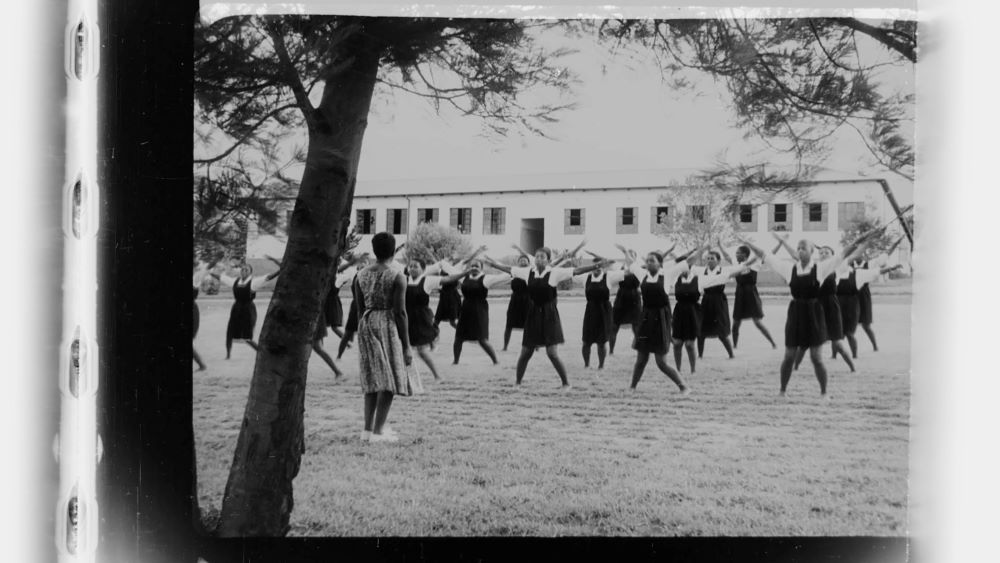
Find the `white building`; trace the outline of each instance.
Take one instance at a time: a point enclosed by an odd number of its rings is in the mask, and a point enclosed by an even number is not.
[[[610,256],[619,254],[613,245],[620,243],[641,252],[663,248],[669,244],[658,232],[655,222],[685,213],[705,213],[690,205],[665,205],[660,199],[664,192],[696,188],[667,187],[676,171],[611,172],[480,178],[452,178],[365,182],[358,182],[352,213],[357,232],[362,235],[361,247],[367,247],[373,234],[387,230],[403,242],[420,221],[433,221],[450,225],[467,234],[474,245],[486,245],[494,257],[512,254],[511,245],[516,243],[530,252],[543,245],[558,249],[572,248],[586,238],[589,250]],[[778,192],[746,192],[741,196],[737,231],[768,248],[775,244],[770,232],[790,232],[792,242],[802,238],[837,247],[843,230],[862,215],[888,222],[897,215],[882,181],[876,178],[839,177],[827,171],[811,183]],[[285,242],[283,235],[262,235],[251,225],[248,237],[248,259],[282,254]],[[908,244],[902,244],[902,252],[908,252]]]

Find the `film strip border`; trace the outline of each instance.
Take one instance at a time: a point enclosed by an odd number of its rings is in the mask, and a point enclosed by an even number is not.
[[[97,79],[99,71],[100,32],[97,23],[97,0],[70,0],[66,33],[65,70],[67,78],[66,121],[66,176],[68,180],[63,192],[64,271],[63,294],[63,335],[59,362],[60,419],[59,432],[54,438],[53,453],[59,466],[59,490],[56,511],[55,539],[60,561],[71,562],[95,561],[99,520],[96,490],[96,470],[102,454],[96,423],[98,375],[98,344],[96,340],[97,268],[97,237],[101,194],[97,182]]]

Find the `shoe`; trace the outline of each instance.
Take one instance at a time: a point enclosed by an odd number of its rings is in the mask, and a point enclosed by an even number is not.
[[[397,432],[393,429],[387,424],[383,424],[382,434],[385,435],[398,436]]]
[[[372,434],[372,432],[367,430],[362,430],[360,438],[362,442],[365,442],[370,441]]]
[[[372,443],[394,443],[399,441],[399,436],[392,434],[384,434],[372,434],[369,441]]]

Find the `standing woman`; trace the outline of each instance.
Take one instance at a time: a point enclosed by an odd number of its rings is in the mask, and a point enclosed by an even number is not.
[[[837,296],[840,303],[844,333],[849,345],[853,358],[857,358],[858,346],[856,336],[856,330],[861,319],[861,292],[868,289],[869,285],[883,274],[899,269],[902,265],[895,266],[874,270],[851,267],[844,268],[838,272]],[[868,312],[870,321],[870,289],[869,292],[869,308]]]
[[[429,275],[424,261],[415,258],[409,260],[406,294],[406,306],[410,346],[415,349],[420,357],[430,370],[435,380],[440,382],[441,378],[431,357],[429,351],[431,345],[437,339],[439,331],[434,322],[434,316],[429,306],[430,292],[441,287],[441,283],[450,283],[460,281],[468,272],[461,272],[446,276]]]
[[[703,317],[700,301],[703,289],[724,286],[730,274],[712,274],[705,271],[691,270],[690,267],[707,247],[703,247],[700,251],[694,251],[677,260],[686,260],[689,267],[677,275],[674,285],[674,293],[676,301],[673,312],[671,337],[674,348],[675,367],[680,372],[683,352],[687,351],[691,373],[695,373],[696,367],[695,342],[701,337]]]
[[[484,274],[482,270],[482,261],[474,258],[468,261],[468,274],[461,283],[461,291],[463,299],[460,314],[457,324],[453,348],[454,358],[453,365],[458,365],[464,342],[469,341],[476,341],[490,358],[495,366],[499,363],[494,350],[489,342],[489,309],[487,298],[489,288],[500,283],[506,282],[512,278],[508,273],[496,274]],[[451,270],[450,274],[457,273]]]
[[[505,327],[503,351],[507,351],[513,329],[523,330],[527,315],[530,298],[527,291],[527,284],[523,279],[517,278],[511,278],[510,284],[511,294],[506,313],[506,323]],[[530,262],[528,256],[523,255],[518,257],[517,262],[517,266],[523,268],[530,267]]]
[[[240,276],[236,278],[223,274],[216,276],[220,283],[232,287],[235,302],[232,306],[227,326],[226,339],[226,359],[230,360],[233,341],[243,341],[256,351],[259,347],[253,340],[253,335],[257,319],[257,310],[254,300],[257,291],[280,274],[280,262],[269,256],[267,258],[278,265],[279,269],[265,276],[252,277],[252,267],[244,261],[240,270]]]
[[[722,343],[730,359],[734,358],[733,345],[730,338],[731,330],[731,323],[728,302],[725,292],[725,284],[708,287],[702,283],[701,287],[702,293],[701,306],[702,316],[700,330],[698,337],[698,359],[703,357],[705,339],[710,336],[717,337]],[[726,281],[734,274],[737,268],[721,266],[721,253],[715,250],[709,250],[706,259],[706,267],[700,272],[704,277],[715,276],[723,276]]]
[[[859,323],[872,344],[873,350],[877,352],[878,348],[875,335],[872,328],[873,320],[873,316],[872,297],[870,289],[871,282],[875,281],[881,275],[902,267],[901,265],[885,268],[872,268],[868,261],[863,261],[859,259],[852,263],[852,268],[856,271],[863,274],[868,277],[867,272],[872,272],[872,279],[868,282],[858,282],[859,288],[858,298],[859,306]],[[903,240],[902,236],[890,249],[888,253],[894,251],[896,246]],[[878,272],[877,276],[874,272]]]
[[[549,263],[551,252],[548,248],[543,247],[536,250],[534,266],[526,268],[505,266],[486,257],[486,262],[494,268],[526,281],[531,302],[530,303],[522,341],[522,349],[517,363],[516,376],[516,385],[521,385],[527,365],[537,348],[544,347],[548,356],[562,383],[563,390],[570,388],[565,368],[558,354],[558,345],[564,342],[562,327],[556,303],[558,284],[577,275],[595,270],[604,264],[597,264],[576,268],[552,268]]]
[[[646,272],[642,273],[641,268],[634,266],[633,274],[643,276],[640,285],[643,307],[637,323],[638,327],[633,346],[637,353],[630,390],[635,390],[642,376],[650,355],[654,356],[657,367],[675,383],[683,394],[687,394],[688,390],[678,371],[669,366],[666,357],[671,341],[671,315],[668,291],[668,279],[688,270],[687,254],[668,269],[663,269],[663,256],[657,252],[650,252],[646,259]]]
[[[412,363],[405,298],[407,285],[405,277],[393,264],[394,260],[395,240],[389,233],[381,232],[372,237],[372,245],[376,263],[358,272],[354,284],[354,297],[358,310],[359,369],[364,399],[364,428],[361,441],[380,442],[397,442],[399,437],[385,426],[394,395],[408,396],[420,391],[419,380],[409,367]]]
[[[843,255],[818,264],[812,259],[813,245],[807,240],[800,240],[796,249],[797,259],[793,262],[780,259],[747,241],[741,241],[767,263],[779,275],[788,282],[792,298],[788,308],[785,330],[785,352],[780,368],[780,395],[785,396],[794,361],[799,349],[808,349],[822,396],[827,397],[827,374],[822,355],[822,346],[827,339],[824,311],[819,299],[821,282],[845,259]],[[845,254],[853,253],[856,243],[843,250]]]
[[[434,319],[435,328],[443,321],[447,321],[456,331],[458,321],[462,308],[462,300],[458,281],[443,283],[439,290],[439,298]],[[439,263],[444,270],[450,267],[456,269],[461,269],[472,259],[485,250],[486,246],[481,246],[470,254],[457,260],[453,266],[446,260],[441,260]]]
[[[620,245],[615,246],[623,252],[625,259],[621,282],[619,282],[612,307],[612,329],[609,341],[609,353],[614,354],[618,331],[622,325],[629,325],[635,337],[642,308],[639,277],[631,270],[634,263],[634,254]]]
[[[750,319],[772,346],[776,350],[776,344],[769,331],[762,322],[764,315],[761,301],[757,287],[757,276],[759,269],[759,264],[754,263],[756,259],[751,259],[750,249],[745,245],[740,245],[736,251],[736,260],[735,264],[720,243],[721,253],[727,262],[740,266],[746,266],[733,276],[736,281],[732,319],[732,330],[733,348],[737,348],[739,336],[739,330],[743,320]]]
[[[600,266],[595,272],[574,276],[574,282],[584,286],[586,303],[583,320],[582,335],[582,353],[585,369],[590,367],[591,349],[596,343],[599,363],[598,370],[603,370],[607,352],[607,343],[613,330],[612,307],[610,299],[610,285],[612,281],[612,273]],[[596,264],[607,263],[603,258],[595,255],[592,261]],[[619,283],[623,278],[625,273],[620,271],[614,273]]]

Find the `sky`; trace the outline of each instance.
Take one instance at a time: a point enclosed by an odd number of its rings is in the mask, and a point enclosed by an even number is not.
[[[558,29],[539,38],[539,43],[548,48],[568,47],[579,51],[561,61],[580,81],[564,101],[576,102],[577,108],[561,113],[559,122],[545,127],[548,138],[516,133],[506,138],[485,134],[481,120],[444,109],[439,114],[427,100],[401,91],[377,92],[365,137],[359,173],[359,194],[367,180],[508,175],[640,169],[698,169],[712,167],[721,157],[732,164],[743,162],[791,163],[790,158],[771,149],[735,125],[735,115],[725,86],[702,74],[688,75],[696,81],[691,89],[674,90],[664,82],[653,60],[612,54],[589,38],[568,38]],[[875,165],[856,132],[846,130],[835,139],[835,147],[823,166],[849,175],[886,177],[903,200],[911,200],[912,184]],[[879,57],[879,49],[860,44],[861,57]],[[886,80],[912,82],[913,76],[897,71]],[[304,145],[304,135],[293,141]],[[294,177],[301,173],[292,169],[289,174]]]

